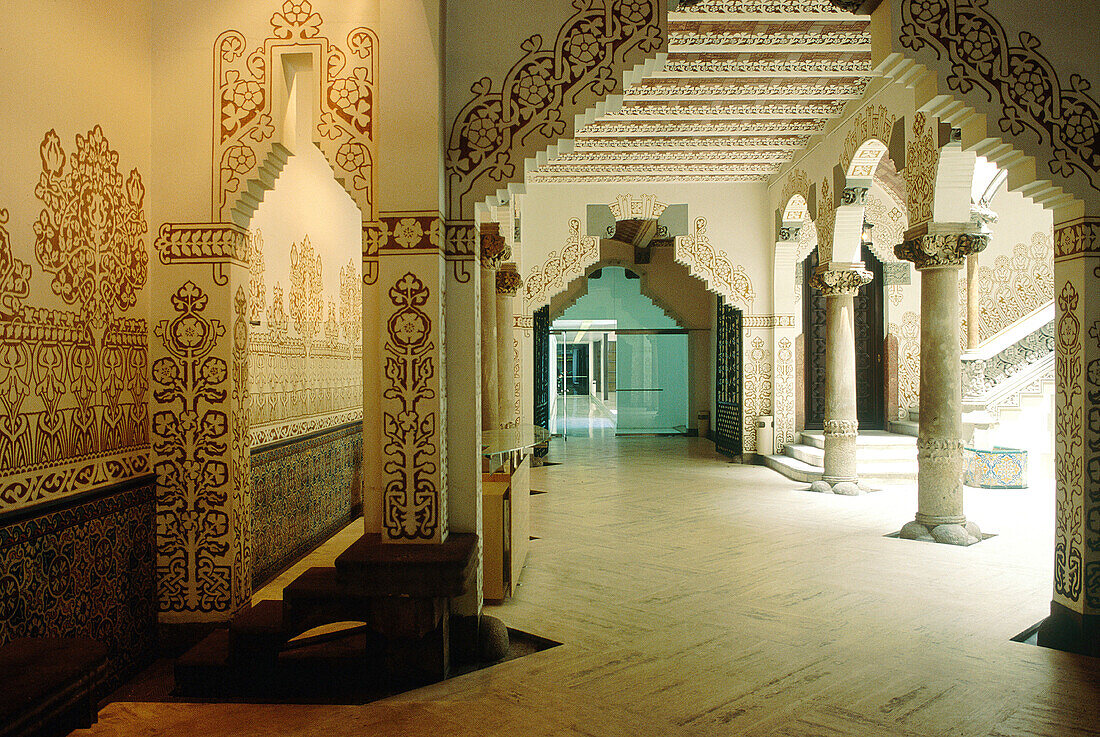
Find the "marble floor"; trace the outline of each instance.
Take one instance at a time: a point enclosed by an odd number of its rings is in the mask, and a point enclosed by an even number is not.
[[[372,704],[348,706],[117,702],[105,707],[95,728],[76,735],[523,735],[726,735],[911,737],[915,735],[997,737],[1100,735],[1100,662],[1009,640],[1049,610],[1054,507],[1050,490],[968,491],[967,513],[996,536],[968,549],[887,538],[913,515],[916,491],[902,485],[857,498],[814,494],[763,467],[730,464],[701,439],[609,437],[552,441],[551,459],[562,464],[532,470],[532,487],[548,492],[531,497],[533,545],[515,598],[487,611],[519,629],[561,641],[565,645]]]
[[[618,435],[674,435],[685,434],[687,428],[683,426],[677,427],[650,426],[640,427],[622,427],[618,421],[614,391],[607,401],[593,395],[558,395],[555,415],[551,420],[551,432],[569,439],[574,437],[589,438],[606,438]]]

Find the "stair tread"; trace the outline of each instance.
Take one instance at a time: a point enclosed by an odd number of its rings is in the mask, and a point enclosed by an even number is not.
[[[242,609],[230,622],[230,631],[234,634],[276,634],[282,632],[283,624],[283,614],[282,602],[278,600],[263,600]]]
[[[283,593],[284,600],[290,598],[310,598],[334,596],[340,594],[336,567],[311,567],[302,573],[284,588]]]

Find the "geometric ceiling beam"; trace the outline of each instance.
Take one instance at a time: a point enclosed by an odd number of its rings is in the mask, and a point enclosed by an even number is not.
[[[863,43],[841,44],[832,45],[809,42],[776,44],[764,46],[757,44],[740,44],[717,39],[709,43],[703,42],[687,44],[669,42],[669,53],[678,55],[691,54],[697,55],[701,54],[718,55],[744,53],[749,51],[757,53],[822,54],[834,54],[841,53],[850,54],[871,52],[872,48],[869,40]]]
[[[755,101],[842,100],[860,99],[863,95],[865,85],[824,86],[802,85],[793,85],[786,92],[778,85],[762,85],[743,92],[738,92],[738,86],[718,87],[700,87],[697,92],[687,87],[672,88],[666,91],[656,86],[646,88],[642,91],[635,87],[623,96],[624,103],[633,103],[653,101],[705,100],[722,101]],[[774,91],[766,89],[774,86]]]
[[[770,120],[780,117],[790,120],[818,120],[839,117],[843,111],[843,106],[831,106],[824,104],[818,104],[801,109],[796,105],[782,106],[749,105],[745,106],[730,105],[724,106],[689,106],[656,106],[652,105],[625,107],[616,115],[604,115],[599,121],[623,120],[640,121],[713,121]],[[770,110],[766,107],[774,107],[779,109]]]
[[[771,133],[791,135],[804,134],[814,135],[825,131],[826,120],[796,120],[772,118],[768,120],[732,121],[702,123],[652,122],[641,122],[628,120],[616,121],[599,121],[586,125],[577,136],[622,137],[654,136],[667,137],[692,137],[702,135],[714,136],[747,134],[751,135]]]
[[[756,151],[629,151],[595,152],[588,151],[561,155],[546,165],[568,165],[572,163],[585,163],[617,165],[626,164],[630,165],[651,162],[673,165],[682,162],[695,164],[758,163],[783,163],[793,158],[793,151],[778,151],[758,150]]]
[[[717,150],[721,151],[754,150],[766,150],[799,151],[809,143],[809,136],[792,137],[788,136],[766,136],[675,138],[657,137],[641,138],[587,137],[577,137],[574,142],[574,152],[627,149],[646,150]]]
[[[750,12],[741,13],[716,11],[707,13],[677,12],[668,12],[669,25],[701,23],[711,24],[716,22],[781,23],[788,23],[800,21],[811,22],[819,22],[833,24],[844,22],[867,23],[867,18],[846,13],[832,12],[800,12],[793,14],[781,12],[770,13]]]
[[[839,58],[823,58],[815,57],[801,58],[777,57],[764,58],[758,55],[745,58],[726,56],[706,59],[684,54],[670,54],[663,67],[648,76],[655,79],[670,77],[709,77],[714,75],[740,77],[745,76],[847,76],[851,75],[868,76],[872,71],[870,56],[866,54],[846,54]]]
[[[714,164],[702,163],[698,164],[674,163],[602,164],[584,164],[571,162],[559,165],[555,162],[549,162],[534,172],[540,174],[558,173],[563,174],[614,174],[621,175],[637,173],[642,175],[679,174],[737,174],[770,175],[779,170],[779,164]]]
[[[559,174],[548,174],[533,172],[526,176],[526,182],[531,184],[584,183],[598,184],[603,183],[691,182],[719,182],[723,183],[766,182],[775,174],[740,174],[681,172],[667,172],[661,171],[648,173],[636,172],[622,174],[602,172],[588,173],[576,173],[566,172]]]

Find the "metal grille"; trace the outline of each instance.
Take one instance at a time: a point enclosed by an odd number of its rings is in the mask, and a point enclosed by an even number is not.
[[[718,452],[731,456],[742,455],[742,311],[719,301],[717,313],[716,393],[715,443]]]
[[[549,333],[550,324],[549,317],[549,306],[544,306],[533,313],[534,398],[533,421],[535,425],[544,428],[549,428]],[[547,452],[547,447],[543,446],[535,448],[535,456],[544,457]]]

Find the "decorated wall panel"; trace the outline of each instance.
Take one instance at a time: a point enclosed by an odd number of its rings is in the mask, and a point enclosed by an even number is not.
[[[664,44],[665,4],[659,0],[596,0],[573,4],[573,15],[564,19],[556,33],[530,36],[519,45],[518,58],[500,78],[480,77],[466,90],[453,90],[454,98],[466,101],[454,117],[447,146],[448,209],[452,216],[471,217],[473,205],[507,182],[523,176],[523,159],[569,135],[574,116],[609,94],[620,91],[623,71],[653,55]],[[467,56],[482,39],[472,39],[460,46]],[[527,7],[515,6],[515,11],[534,17]],[[496,49],[488,49],[478,58],[491,58]],[[498,16],[503,9],[494,5],[490,12]]]
[[[45,133],[39,146],[40,169],[33,191],[41,209],[33,222],[11,223],[6,209],[0,213],[0,511],[15,509],[143,475],[149,471],[147,344],[145,312],[148,259],[143,180],[137,168],[128,169],[99,125],[75,136],[75,145],[66,145],[54,129]]]
[[[333,178],[331,167],[316,150],[293,157],[252,219],[249,247],[251,329],[249,357],[250,407],[249,434],[254,448],[362,419],[363,393],[362,352],[362,227],[359,209]]]
[[[288,0],[270,16],[270,35],[252,47],[243,33],[230,29],[218,36],[214,46],[214,81],[213,218],[224,223],[236,220],[233,211],[241,194],[248,189],[250,180],[258,180],[266,159],[280,143],[279,131],[283,111],[279,106],[284,84],[282,54],[309,55],[318,87],[314,95],[317,143],[336,172],[337,178],[364,213],[373,213],[376,176],[373,110],[378,71],[377,39],[373,31],[362,26],[349,30],[343,42],[330,40],[323,16],[314,10],[310,0]]]
[[[157,614],[154,541],[155,521],[155,481],[150,474],[113,486],[28,509],[0,520],[0,644],[19,637],[90,637],[109,647],[108,688],[117,684],[155,656]]]
[[[261,586],[298,557],[329,537],[358,514],[360,506],[360,470],[363,450],[361,423],[351,424],[252,451],[251,476],[253,504],[252,525],[254,586]]]

